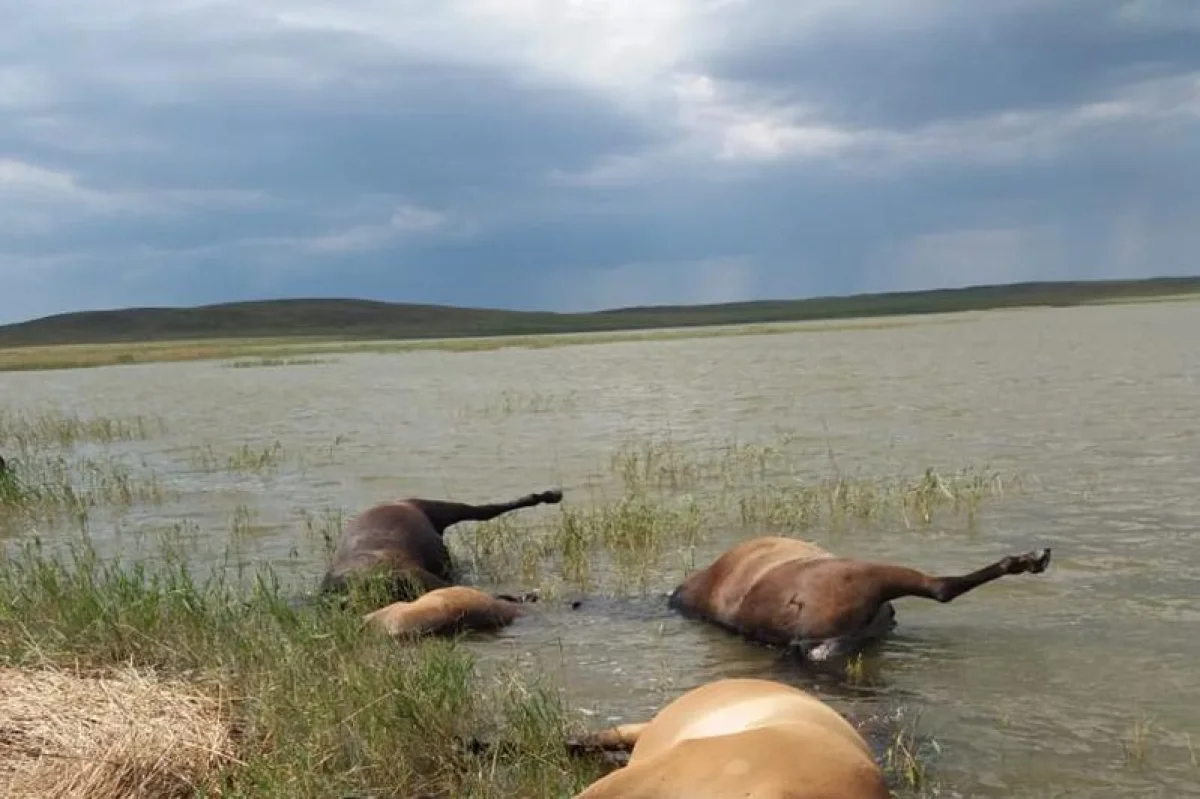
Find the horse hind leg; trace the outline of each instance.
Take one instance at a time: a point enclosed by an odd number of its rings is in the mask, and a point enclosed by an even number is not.
[[[562,492],[558,488],[541,492],[528,494],[511,501],[496,503],[474,504],[428,499],[414,498],[406,501],[423,513],[440,535],[448,528],[463,521],[489,521],[510,512],[543,504],[556,504],[562,501]]]

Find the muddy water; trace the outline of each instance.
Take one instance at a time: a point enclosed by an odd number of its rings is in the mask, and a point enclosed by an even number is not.
[[[951,316],[822,331],[820,325],[792,334],[487,352],[341,356],[329,364],[235,370],[215,363],[0,375],[0,404],[10,409],[50,405],[91,415],[162,415],[170,430],[161,438],[117,447],[183,495],[167,505],[135,508],[116,524],[93,522],[92,537],[115,546],[137,532],[187,517],[209,538],[227,536],[238,505],[250,506],[257,526],[243,550],[309,581],[321,570],[315,554],[297,556],[297,511],[332,506],[354,511],[383,498],[420,494],[486,501],[561,483],[570,503],[616,497],[620,486],[607,471],[609,454],[622,440],[668,433],[681,451],[730,438],[777,443],[785,430],[797,468],[827,474],[830,449],[843,470],[881,475],[974,464],[1027,475],[1031,489],[987,507],[975,531],[950,522],[923,529],[816,531],[811,536],[841,553],[895,560],[943,573],[966,572],[1005,554],[1050,545],[1056,554],[1047,574],[1003,579],[944,607],[914,599],[899,602],[899,629],[871,664],[869,689],[817,683],[819,691],[844,710],[861,714],[898,703],[920,714],[920,729],[941,744],[935,769],[953,796],[1200,797],[1200,502],[1200,304],[1164,303]],[[663,611],[661,596],[596,599],[574,614],[545,607],[496,639],[471,643],[487,659],[538,663],[599,719],[642,718],[672,695],[716,676],[761,674],[809,685],[813,679],[766,652]],[[199,470],[187,454],[206,444],[222,455],[245,443],[265,445],[278,439],[287,453],[310,453],[309,463],[261,475]],[[695,559],[704,563],[742,532],[716,528]],[[666,562],[655,588],[669,591],[681,568]],[[531,522],[556,512],[543,508],[522,513]]]

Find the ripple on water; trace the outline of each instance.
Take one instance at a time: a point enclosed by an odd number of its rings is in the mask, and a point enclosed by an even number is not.
[[[428,495],[475,500],[514,496],[550,483],[565,485],[571,503],[616,493],[621,484],[607,472],[611,451],[627,438],[669,437],[680,450],[729,439],[779,444],[781,429],[793,437],[784,446],[798,475],[827,475],[831,450],[843,472],[888,476],[973,465],[1028,475],[1027,489],[983,514],[974,533],[957,526],[806,534],[845,553],[895,560],[940,573],[963,573],[1017,550],[1053,545],[1056,558],[1046,575],[1003,579],[946,605],[902,599],[896,636],[870,660],[871,690],[832,685],[765,650],[665,612],[662,601],[603,603],[568,614],[548,607],[502,634],[470,643],[486,664],[525,663],[558,679],[574,703],[610,720],[645,718],[680,691],[721,676],[763,675],[811,686],[840,708],[868,712],[893,703],[919,711],[922,728],[944,748],[936,763],[960,796],[1135,797],[1200,795],[1186,734],[1200,743],[1200,637],[1196,637],[1200,512],[1197,453],[1200,316],[1194,302],[959,315],[882,328],[717,339],[488,352],[338,355],[336,362],[301,368],[230,369],[209,363],[0,375],[0,398],[25,408],[59,407],[89,415],[159,415],[168,423],[166,435],[114,448],[153,467],[180,496],[158,507],[140,507],[116,524],[93,519],[93,540],[190,518],[219,555],[238,506],[248,505],[262,529],[247,550],[276,562],[297,544],[300,509],[341,508],[352,513],[386,497]],[[277,438],[288,454],[324,452],[338,439],[333,463],[293,461],[259,475],[203,474],[189,465],[187,452],[210,443],[221,451]],[[480,406],[506,395],[577,398],[569,407],[480,413]],[[1128,765],[1123,747],[1142,714],[1153,719],[1145,768]],[[288,567],[315,583],[324,564],[311,552]],[[714,553],[740,532],[714,529],[704,551]],[[669,586],[679,572],[670,558],[656,585]]]

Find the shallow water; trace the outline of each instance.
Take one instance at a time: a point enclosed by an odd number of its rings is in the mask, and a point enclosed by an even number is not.
[[[314,555],[297,555],[299,510],[334,506],[353,512],[382,499],[421,495],[485,502],[563,484],[569,504],[616,498],[621,486],[608,471],[609,454],[624,440],[668,434],[681,451],[729,439],[775,442],[788,430],[790,459],[802,471],[826,475],[830,449],[842,470],[884,476],[979,463],[1028,476],[1033,488],[987,505],[974,531],[957,522],[912,529],[813,530],[808,536],[839,553],[899,561],[935,572],[960,574],[1011,553],[1052,545],[1055,558],[1045,575],[1005,578],[944,606],[913,599],[898,602],[899,629],[870,663],[871,690],[817,682],[817,689],[842,709],[860,714],[899,702],[920,714],[920,729],[942,746],[933,766],[951,795],[1025,797],[1200,797],[1200,636],[1200,455],[1200,304],[1164,303],[929,317],[859,330],[810,328],[789,334],[464,353],[357,354],[310,366],[232,369],[214,362],[0,375],[0,408],[55,407],[88,415],[160,415],[169,429],[162,437],[115,446],[182,496],[162,506],[137,506],[117,522],[92,520],[91,535],[102,544],[125,546],[135,533],[189,518],[205,538],[227,537],[239,504],[253,509],[255,525],[242,550],[312,583],[323,565]],[[594,599],[570,613],[549,602],[499,636],[470,643],[485,659],[537,661],[598,719],[640,719],[678,692],[718,676],[758,674],[810,685],[814,679],[770,653],[664,611],[662,595]],[[208,444],[219,454],[276,440],[310,461],[262,475],[200,470],[189,453]],[[744,531],[713,529],[695,559],[702,565]],[[1125,754],[1144,718],[1150,721],[1143,760]],[[668,591],[682,570],[668,557],[653,588]],[[518,514],[521,525],[557,512],[540,507]]]

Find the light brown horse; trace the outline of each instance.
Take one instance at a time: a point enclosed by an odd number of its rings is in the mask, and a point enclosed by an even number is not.
[[[574,799],[874,799],[887,799],[889,793],[882,771],[874,761],[866,742],[840,714],[812,695],[782,683],[759,679],[723,679],[695,688],[671,702],[648,722],[625,725],[587,737],[583,745],[599,750],[633,749],[627,765],[602,777],[579,794]]]
[[[789,647],[815,661],[852,653],[870,641],[882,638],[895,627],[895,610],[892,601],[906,596],[922,597],[945,603],[1001,576],[1043,572],[1051,559],[1051,549],[1007,557],[963,576],[932,576],[912,568],[836,556],[814,544],[792,538],[768,536],[749,539],[730,548],[707,567],[689,574],[669,597],[668,605],[686,616],[701,619],[757,642]]]
[[[518,509],[562,502],[562,490],[554,489],[524,496],[510,502],[476,505],[447,501],[416,498],[376,505],[348,521],[320,587],[321,592],[343,591],[353,579],[380,574],[387,583],[390,595],[396,600],[413,599],[425,592],[450,586],[455,582],[454,568],[443,538],[446,528],[464,521],[487,521]]]
[[[399,601],[364,615],[364,621],[369,627],[396,638],[411,639],[428,635],[451,635],[467,631],[492,632],[508,626],[524,613],[522,605],[535,597],[531,595],[521,598],[505,595],[493,596],[470,586],[450,586],[432,590],[411,601]]]

